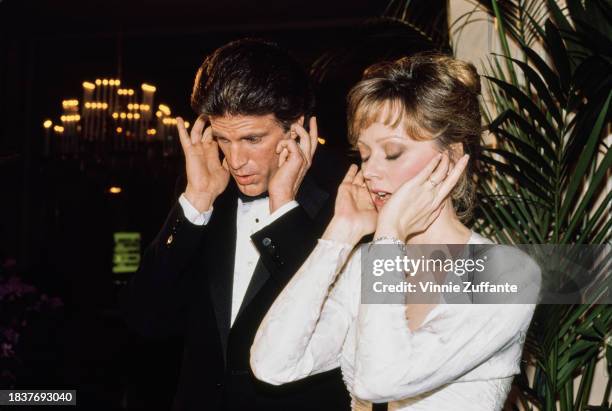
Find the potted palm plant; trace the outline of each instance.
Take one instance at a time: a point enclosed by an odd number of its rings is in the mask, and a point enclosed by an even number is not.
[[[485,145],[482,161],[484,166],[479,180],[480,198],[475,227],[500,243],[553,244],[610,244],[612,234],[610,174],[612,159],[610,148],[610,107],[612,95],[612,10],[610,1],[568,1],[564,10],[554,1],[490,1],[479,2],[494,16],[503,53],[491,57],[485,78],[492,103],[486,111],[488,129],[495,137],[494,144]],[[595,368],[598,361],[606,361],[608,376],[612,370],[612,308],[600,299],[577,305],[539,305],[527,340],[522,374],[514,381],[517,395],[507,408],[550,410],[610,410],[610,386],[608,377],[603,397],[589,404]],[[600,291],[609,298],[610,268],[608,255],[607,265],[602,267],[608,288]],[[518,53],[511,53],[510,42],[518,45]],[[546,51],[546,56],[535,51],[537,45]]]

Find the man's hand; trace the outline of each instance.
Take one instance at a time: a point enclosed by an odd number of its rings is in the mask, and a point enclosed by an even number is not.
[[[217,142],[213,140],[211,126],[205,128],[205,120],[201,115],[196,121],[189,135],[182,118],[177,117],[177,126],[181,144],[185,156],[187,180],[187,186],[184,197],[200,212],[204,212],[210,209],[215,199],[224,191],[228,184],[230,175],[226,161],[220,162],[219,157],[219,150]]]
[[[298,123],[293,124],[291,131],[292,138],[281,140],[276,147],[276,152],[279,156],[278,169],[269,182],[268,189],[270,200],[270,213],[272,213],[285,204],[295,199],[298,190],[307,171],[311,165],[313,156],[317,146],[318,140],[318,135],[316,117],[310,118],[310,134]],[[295,141],[298,135],[300,138],[299,143]]]

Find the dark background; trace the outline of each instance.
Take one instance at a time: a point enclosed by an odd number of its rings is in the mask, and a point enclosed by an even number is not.
[[[174,114],[194,119],[188,101],[194,75],[205,55],[224,43],[244,36],[261,37],[276,41],[307,67],[326,52],[337,51],[339,56],[317,83],[319,130],[328,143],[319,150],[346,151],[344,98],[349,87],[357,81],[363,68],[374,61],[433,47],[431,42],[403,24],[370,20],[383,14],[389,2],[359,0],[263,1],[241,0],[219,1],[174,0],[126,1],[110,0],[100,1],[0,0],[0,261],[16,261],[14,269],[25,282],[36,286],[43,293],[62,298],[63,307],[50,313],[43,312],[32,318],[20,337],[16,388],[76,388],[80,409],[167,409],[175,390],[181,340],[145,341],[127,331],[116,309],[117,284],[112,282],[112,233],[122,230],[141,232],[143,248],[156,233],[175,199],[175,181],[183,166],[180,157],[152,162],[137,158],[119,166],[106,157],[98,161],[79,159],[66,160],[42,156],[44,131],[42,125],[43,119],[60,117],[62,99],[82,98],[82,82],[102,78],[120,78],[123,85],[135,88],[144,82],[157,86],[155,104],[168,103]],[[414,19],[425,27],[438,27],[444,44],[447,31],[445,0],[413,1]],[[331,164],[314,164],[318,175],[345,171],[331,169]],[[107,188],[114,185],[123,187],[121,195],[110,195]]]
[[[81,98],[83,81],[98,78],[122,78],[122,84],[136,87],[143,81],[157,86],[156,103],[167,103],[178,114],[191,118],[192,112],[188,103],[194,75],[206,54],[228,41],[245,36],[264,37],[276,41],[307,66],[324,51],[349,41],[355,27],[366,18],[378,15],[384,10],[385,2],[363,1],[260,2],[244,1],[219,2],[186,0],[172,1],[51,1],[5,0],[0,2],[1,63],[0,68],[0,146],[5,165],[10,160],[9,172],[3,167],[3,187],[8,174],[9,190],[2,190],[7,197],[3,203],[13,204],[10,221],[3,223],[2,248],[13,255],[19,254],[20,263],[30,266],[40,259],[33,228],[37,225],[30,211],[23,208],[23,204],[35,202],[40,190],[38,176],[32,175],[40,164],[43,136],[42,121],[47,118],[57,118],[61,110],[61,99]]]

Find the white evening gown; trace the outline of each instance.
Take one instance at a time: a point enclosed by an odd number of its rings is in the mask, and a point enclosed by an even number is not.
[[[258,379],[277,385],[293,381],[340,366],[345,384],[351,395],[353,410],[370,409],[370,402],[389,402],[389,410],[458,411],[501,410],[510,389],[513,375],[518,373],[524,338],[535,308],[535,304],[439,304],[428,314],[421,327],[413,332],[408,328],[404,304],[360,304],[361,286],[360,250],[347,245],[321,239],[311,254],[274,303],[261,324],[251,349],[251,367]],[[539,282],[539,269],[529,258],[515,263],[509,270],[533,271],[527,277]],[[469,244],[491,244],[489,240],[473,232]]]

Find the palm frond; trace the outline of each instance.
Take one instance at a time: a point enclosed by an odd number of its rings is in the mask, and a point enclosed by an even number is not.
[[[479,184],[479,207],[476,227],[501,242],[519,243],[590,244],[609,243],[612,237],[612,194],[606,186],[612,166],[612,154],[603,139],[610,128],[612,72],[612,32],[610,3],[602,1],[585,2],[569,1],[565,11],[553,1],[493,1],[478,1],[499,21],[497,27],[502,45],[511,39],[520,45],[524,60],[518,59],[504,45],[501,55],[492,55],[486,70],[485,84],[492,98],[493,111],[488,110],[488,130],[496,136],[494,145],[485,149]],[[594,376],[594,367],[605,348],[612,322],[612,311],[608,306],[593,303],[580,305],[540,305],[536,311],[526,344],[528,361],[535,369],[534,378],[521,377],[516,379],[522,403],[544,410],[582,410],[587,408]],[[601,276],[591,285],[595,303],[602,292],[609,292],[610,260],[609,255],[594,268]],[[576,286],[587,279],[567,275],[555,279],[560,286]],[[540,42],[548,52],[547,58],[534,51],[531,41]],[[609,405],[609,389],[601,404]],[[578,378],[580,383],[576,390],[572,382]]]

